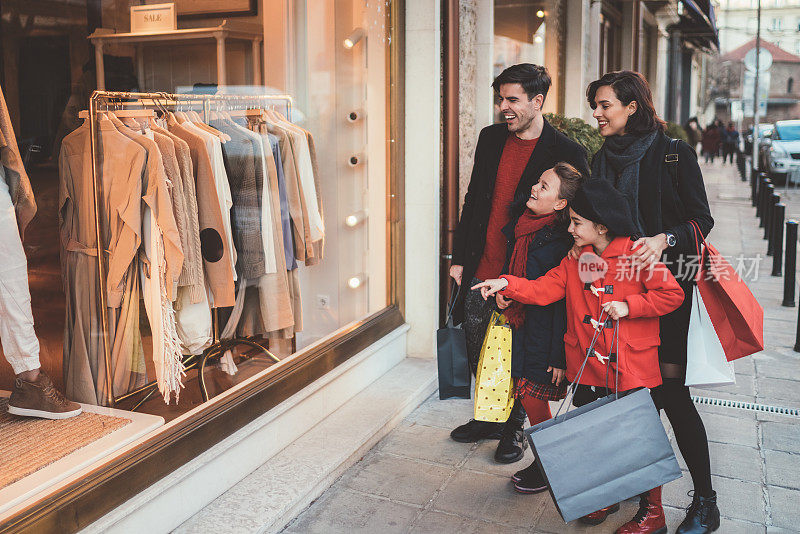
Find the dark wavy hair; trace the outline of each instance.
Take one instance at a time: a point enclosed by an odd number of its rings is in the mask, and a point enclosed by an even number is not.
[[[517,83],[521,85],[527,94],[529,101],[539,94],[543,95],[545,100],[551,84],[551,77],[545,67],[529,63],[523,63],[510,66],[501,72],[494,80],[492,84],[493,89],[498,93],[501,85]]]
[[[626,70],[607,73],[597,80],[590,83],[587,89],[587,99],[592,110],[596,109],[595,97],[599,88],[603,86],[610,86],[614,91],[617,98],[626,106],[633,101],[637,101],[637,109],[628,119],[625,129],[626,133],[636,135],[645,135],[657,130],[666,131],[666,122],[659,117],[655,110],[651,91],[648,83],[644,76],[638,72]]]

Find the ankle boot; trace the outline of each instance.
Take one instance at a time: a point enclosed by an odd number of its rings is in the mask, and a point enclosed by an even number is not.
[[[706,534],[716,531],[720,525],[720,514],[717,504],[717,493],[712,491],[712,495],[705,498],[694,493],[692,502],[687,509],[687,514],[685,518],[678,528],[675,534]]]
[[[618,512],[621,504],[617,503],[586,515],[579,518],[579,521],[585,524],[595,526],[602,523],[612,514]]]
[[[505,464],[515,462],[521,459],[527,446],[527,442],[524,438],[523,428],[525,420],[526,414],[521,402],[517,399],[515,400],[509,417],[503,428],[501,437],[494,456],[496,462]]]
[[[640,505],[639,509],[632,520],[618,528],[615,534],[666,534],[667,530],[665,518],[661,502],[661,486],[648,491],[640,496]]]

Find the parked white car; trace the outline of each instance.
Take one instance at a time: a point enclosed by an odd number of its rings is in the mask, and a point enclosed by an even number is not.
[[[769,146],[766,156],[769,172],[774,183],[783,184],[787,178],[793,183],[800,183],[800,120],[787,120],[783,121],[777,121],[770,137]]]

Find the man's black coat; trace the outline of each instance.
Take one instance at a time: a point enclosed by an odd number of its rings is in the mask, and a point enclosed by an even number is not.
[[[455,231],[452,264],[463,266],[462,287],[454,311],[454,319],[456,323],[463,321],[463,301],[483,253],[495,182],[503,149],[509,133],[506,124],[499,123],[486,127],[480,133],[475,153],[473,168],[459,223]],[[515,192],[512,208],[512,221],[516,220],[524,209],[524,201],[529,197],[531,188],[538,180],[542,173],[562,160],[576,167],[588,180],[589,174],[586,151],[583,147],[557,131],[545,120],[542,132],[527,164]]]

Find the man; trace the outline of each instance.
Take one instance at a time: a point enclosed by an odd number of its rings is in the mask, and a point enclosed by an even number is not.
[[[0,253],[2,257],[0,264],[0,339],[5,357],[10,363],[15,374],[15,383],[9,402],[8,410],[10,414],[56,419],[62,419],[80,414],[81,406],[68,400],[54,388],[49,378],[40,370],[39,343],[34,331],[27,272],[27,262],[22,245],[21,236],[36,210],[32,189],[20,157],[3,94],[0,88]]]
[[[486,127],[480,133],[475,153],[472,173],[454,240],[453,261],[449,274],[460,287],[454,315],[457,321],[462,321],[466,336],[468,357],[473,375],[477,369],[479,353],[492,311],[491,304],[469,289],[472,285],[500,275],[506,260],[508,242],[500,230],[522,213],[522,209],[511,209],[514,205],[523,208],[533,185],[544,171],[561,161],[569,162],[588,178],[589,172],[585,149],[554,129],[542,116],[542,108],[551,83],[551,78],[544,67],[531,64],[518,64],[505,69],[492,83],[504,122]],[[494,459],[501,463],[512,463],[522,458],[526,444],[523,438],[524,408],[516,401],[509,418],[504,424],[471,420],[452,431],[451,438],[460,442],[474,442],[484,439],[500,439]]]
[[[734,165],[734,156],[739,152],[739,139],[740,135],[738,131],[736,130],[733,122],[729,122],[727,128],[724,132],[722,137],[723,139],[723,165],[728,157],[730,157],[730,163]]]

